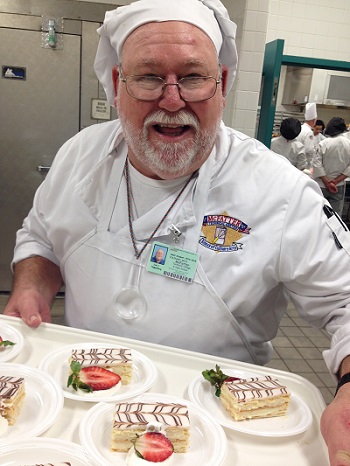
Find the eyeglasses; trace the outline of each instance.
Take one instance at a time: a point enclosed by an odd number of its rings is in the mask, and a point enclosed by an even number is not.
[[[126,84],[126,89],[129,95],[139,100],[146,101],[152,101],[156,100],[162,96],[167,86],[177,86],[181,98],[187,102],[198,102],[208,100],[214,96],[218,85],[221,81],[221,76],[219,80],[212,76],[186,77],[180,79],[175,83],[167,83],[163,78],[155,76],[129,75],[131,76],[123,77],[120,73],[120,80]]]

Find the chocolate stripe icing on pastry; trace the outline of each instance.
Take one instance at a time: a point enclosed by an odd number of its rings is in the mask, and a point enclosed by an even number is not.
[[[264,377],[266,378],[256,378],[237,380],[230,382],[225,382],[225,386],[227,387],[231,394],[235,396],[238,402],[243,402],[249,399],[249,400],[262,398],[274,396],[285,395],[289,394],[288,389],[277,380],[273,379],[269,376]]]
[[[109,365],[126,363],[130,363],[132,359],[131,354],[131,350],[123,348],[95,348],[91,349],[72,349],[72,360],[77,361],[84,365],[92,365],[96,366],[101,365]]]
[[[24,380],[23,378],[17,378],[10,376],[0,376],[0,400],[1,398],[6,399],[4,398],[9,399],[15,395],[18,391],[21,385]]]
[[[135,425],[144,426],[151,422],[161,422],[167,426],[178,427],[188,427],[189,425],[188,410],[186,406],[178,404],[153,403],[138,403],[120,403],[116,405],[116,410],[115,415],[114,426],[118,426],[119,429],[126,429],[135,427]]]

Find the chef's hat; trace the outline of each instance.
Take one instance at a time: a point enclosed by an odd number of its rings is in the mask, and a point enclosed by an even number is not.
[[[347,130],[346,125],[344,119],[340,117],[333,117],[327,124],[325,131],[325,135],[333,137],[338,135],[341,134]]]
[[[120,62],[121,50],[126,39],[135,29],[144,24],[151,22],[180,21],[192,24],[205,32],[214,43],[220,62],[228,67],[227,91],[232,87],[237,67],[237,53],[235,41],[236,29],[236,24],[230,20],[227,10],[219,0],[178,0],[174,1],[160,0],[139,0],[128,5],[106,12],[104,23],[97,31],[101,35],[94,65],[95,72],[104,89],[110,105],[114,106],[114,90],[112,78],[112,68]]]
[[[295,118],[291,117],[290,117],[283,120],[280,126],[280,132],[283,137],[288,140],[292,140],[294,139],[300,134],[301,130],[301,124],[299,120]]]
[[[305,112],[304,116],[306,121],[309,121],[314,119],[317,118],[317,114],[316,103],[307,103],[305,108]]]

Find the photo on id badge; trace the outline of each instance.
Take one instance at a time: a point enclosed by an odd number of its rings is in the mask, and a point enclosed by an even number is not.
[[[164,265],[166,259],[167,251],[168,253],[168,248],[164,246],[160,246],[156,244],[155,244],[153,248],[152,254],[151,257],[151,261],[160,265]]]

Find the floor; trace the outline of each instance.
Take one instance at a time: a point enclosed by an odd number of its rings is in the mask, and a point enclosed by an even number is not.
[[[328,348],[330,343],[330,339],[325,330],[314,329],[300,319],[291,302],[286,315],[282,320],[278,334],[273,341],[274,351],[273,357],[267,366],[286,371],[293,372],[307,379],[318,387],[324,398],[327,404],[333,399],[335,390],[335,382],[329,373],[322,357],[322,351]],[[52,310],[52,319],[54,323],[62,324],[63,320],[64,304],[64,298],[58,297],[55,301]],[[0,312],[2,312],[7,300],[7,295],[0,295]]]

